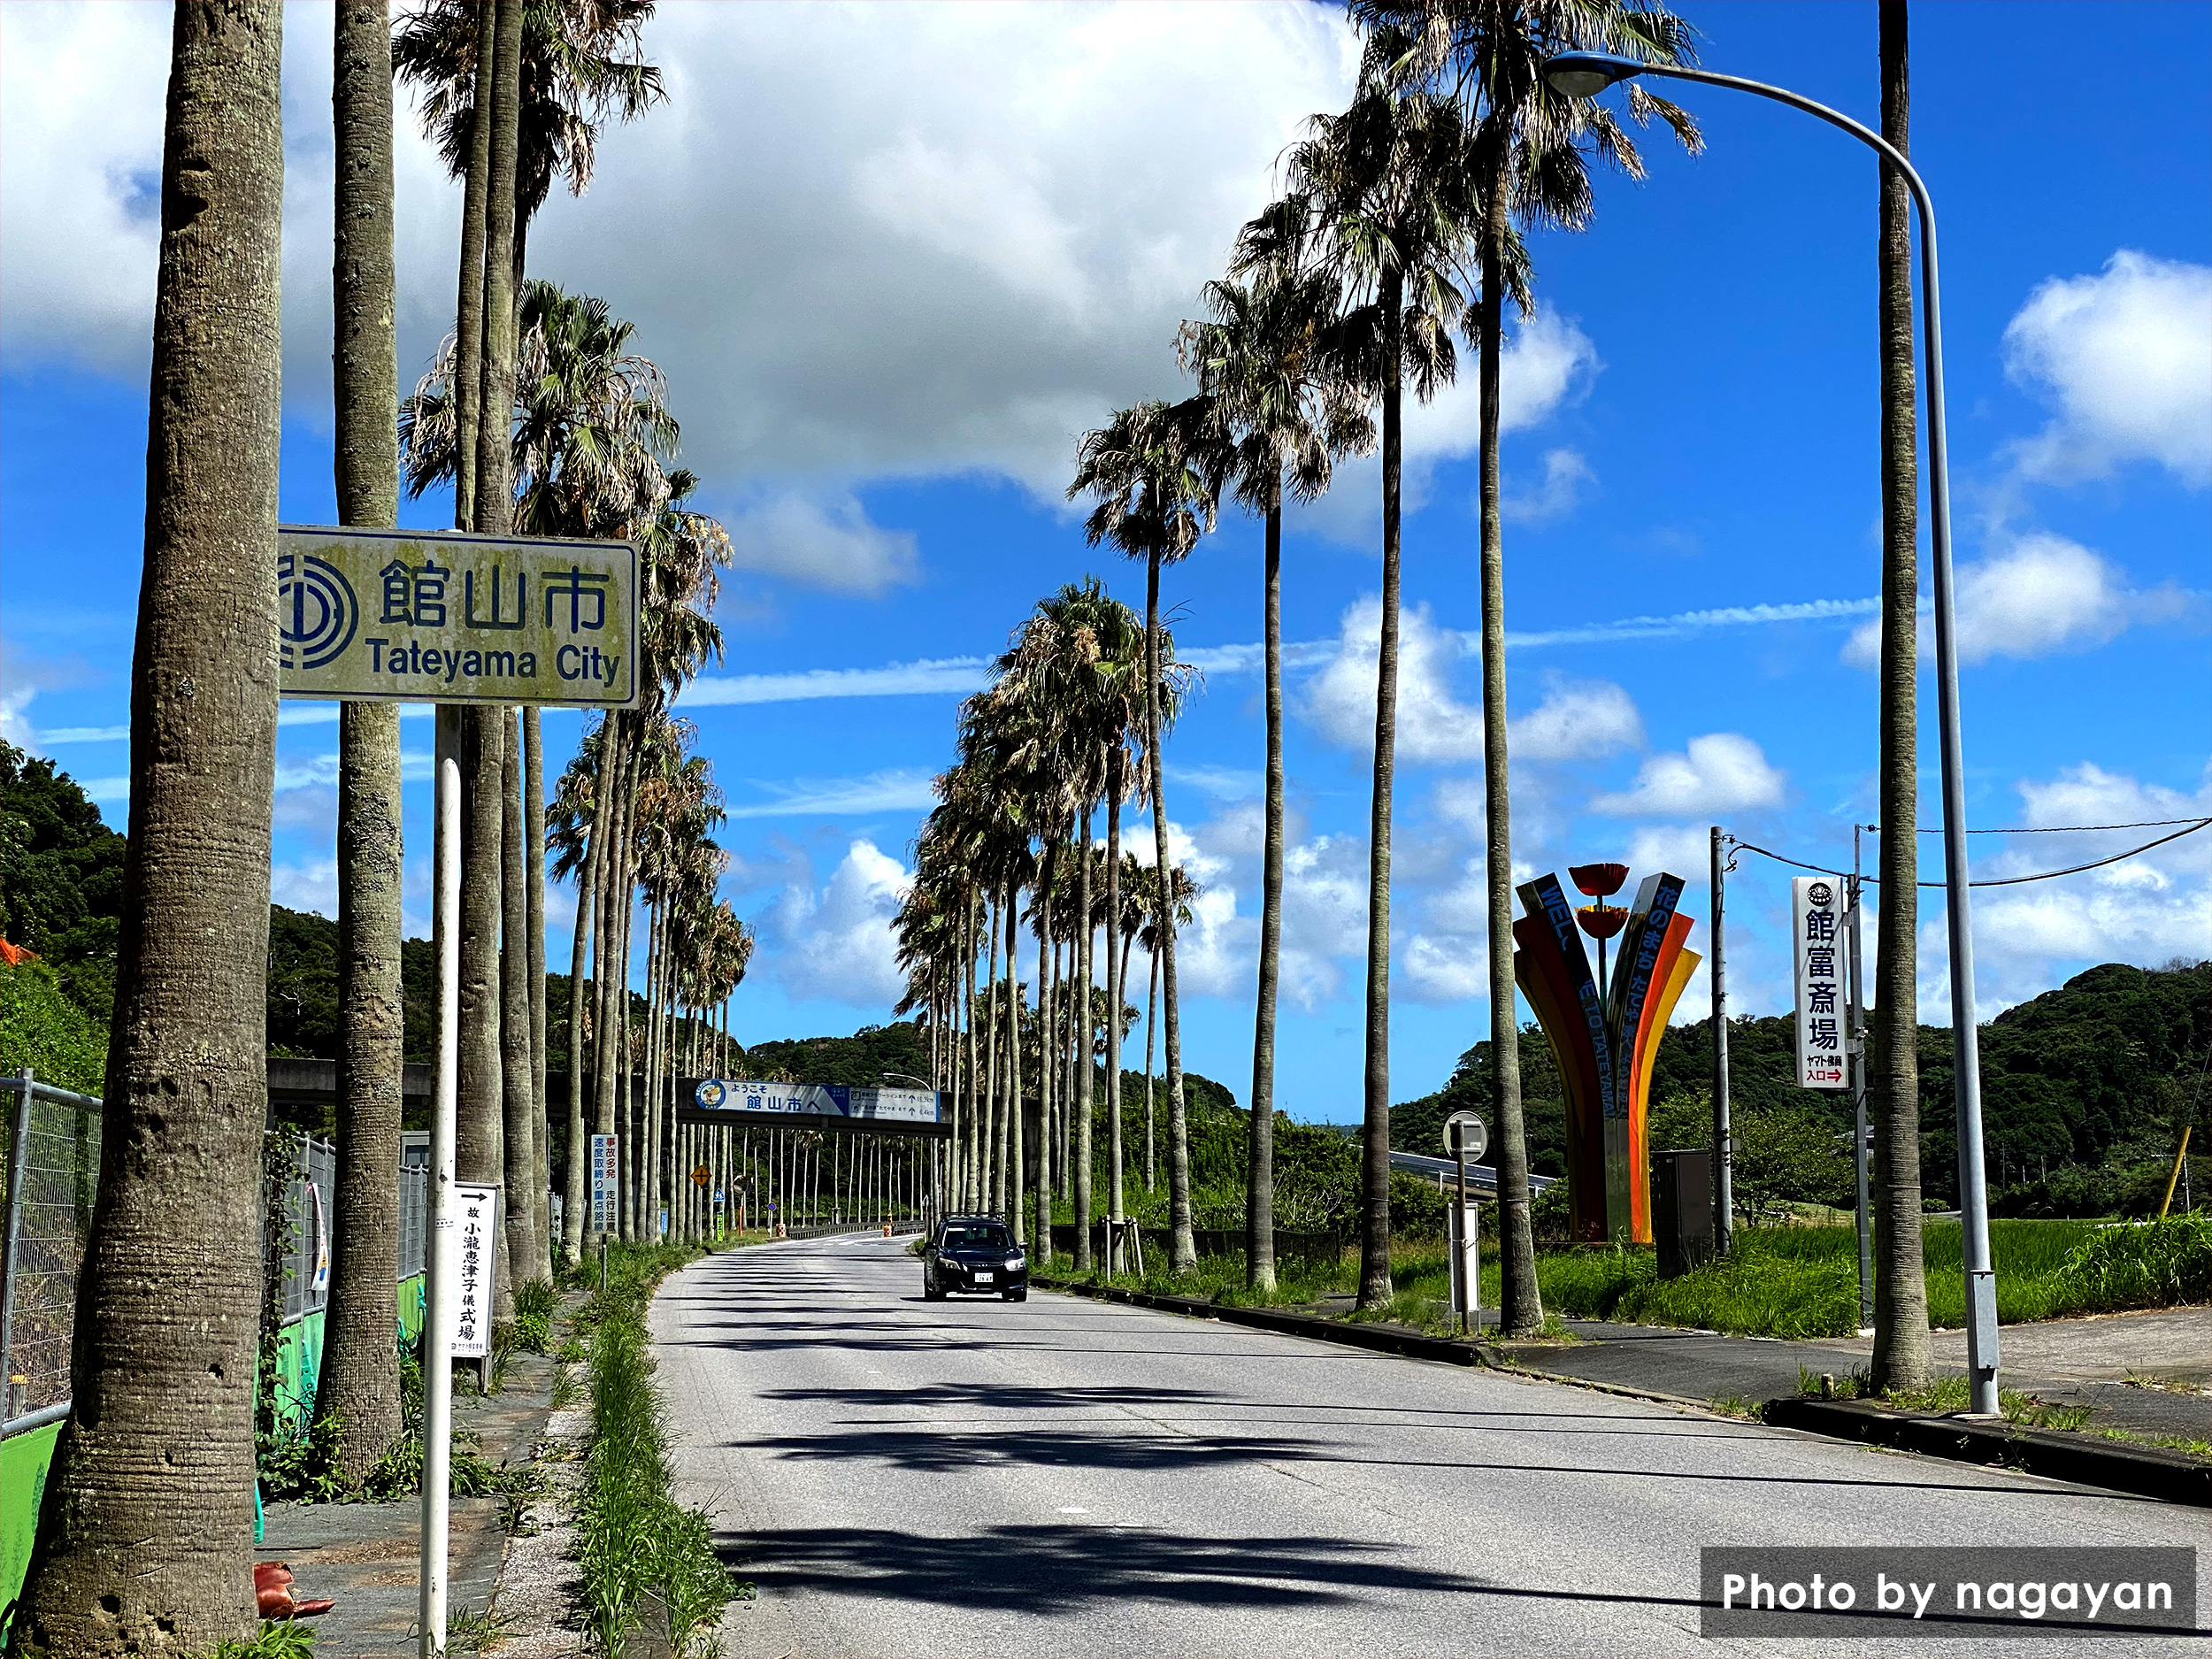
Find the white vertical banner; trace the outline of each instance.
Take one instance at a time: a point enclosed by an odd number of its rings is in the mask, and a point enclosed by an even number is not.
[[[454,1291],[450,1354],[453,1358],[484,1358],[488,1355],[493,1311],[493,1291],[500,1187],[496,1185],[472,1185],[456,1182],[452,1200],[456,1224],[448,1237],[453,1256],[448,1282]]]
[[[1814,875],[1792,879],[1796,998],[1797,1083],[1806,1088],[1840,1091],[1847,1087],[1846,987],[1847,963],[1844,922],[1846,902],[1842,879]]]

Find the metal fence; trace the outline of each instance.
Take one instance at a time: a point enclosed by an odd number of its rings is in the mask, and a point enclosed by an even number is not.
[[[293,1175],[287,1186],[288,1216],[271,1222],[289,1233],[280,1247],[282,1282],[280,1296],[282,1324],[290,1325],[327,1306],[331,1260],[331,1227],[334,1216],[336,1155],[332,1143],[295,1132],[272,1132],[270,1143],[292,1163]]]
[[[15,1419],[67,1402],[77,1281],[88,1235],[100,1167],[101,1102],[38,1082],[27,1071],[0,1079],[0,1117],[6,1124],[5,1229],[0,1242],[0,1420]]]

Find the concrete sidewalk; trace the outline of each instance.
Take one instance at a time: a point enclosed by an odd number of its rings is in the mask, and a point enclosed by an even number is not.
[[[313,1622],[318,1659],[408,1659],[416,1653],[419,1597],[420,1500],[411,1498],[390,1503],[273,1503],[266,1507],[264,1541],[256,1548],[256,1561],[284,1561],[296,1575],[294,1592],[302,1600],[328,1597],[337,1605]],[[461,1386],[455,1389],[454,1429],[477,1434],[482,1456],[498,1466],[528,1461],[546,1430],[554,1363],[543,1356],[517,1354],[510,1361],[504,1391],[480,1398]],[[508,1537],[501,1497],[455,1498],[450,1507],[449,1618],[487,1612],[499,1580]]]
[[[2005,1326],[2000,1331],[2001,1382],[2052,1405],[2087,1405],[2093,1413],[2086,1428],[2124,1428],[2138,1433],[2212,1440],[2212,1310],[2196,1306]],[[1499,1346],[1519,1364],[1581,1379],[1704,1400],[1731,1395],[1756,1402],[1798,1393],[1801,1371],[1844,1379],[1870,1363],[1872,1340],[1852,1338],[1793,1341],[1636,1325],[1567,1320],[1576,1342],[1510,1342]],[[1965,1374],[1964,1333],[1948,1330],[1933,1334],[1938,1374]],[[2154,1378],[2166,1386],[2141,1386]]]

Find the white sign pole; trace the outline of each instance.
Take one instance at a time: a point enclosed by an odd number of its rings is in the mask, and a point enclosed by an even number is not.
[[[1841,922],[1846,903],[1841,877],[1796,877],[1792,882],[1796,994],[1797,1084],[1809,1089],[1840,1091],[1849,1087],[1847,1062],[1847,933]]]
[[[442,705],[436,711],[435,761],[434,910],[439,993],[438,1052],[432,1119],[428,1246],[425,1252],[426,1307],[421,1346],[424,1401],[419,1618],[421,1659],[441,1659],[446,1651],[451,1401],[452,1263],[450,1252],[457,1126],[460,915],[460,710]]]

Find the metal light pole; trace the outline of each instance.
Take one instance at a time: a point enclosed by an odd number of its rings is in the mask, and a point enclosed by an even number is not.
[[[1964,1252],[1970,1413],[1997,1414],[1998,1330],[1985,1180],[1963,794],[1963,771],[1954,614],[1954,590],[1936,234],[1932,203],[1924,182],[1906,156],[1875,132],[1836,111],[1789,90],[1741,78],[1600,53],[1577,52],[1555,56],[1543,66],[1546,82],[1563,96],[1590,96],[1626,78],[1650,75],[1720,86],[1779,102],[1814,116],[1864,142],[1898,170],[1914,199],[1919,227],[1930,480],[1934,628],[1938,669],[1939,718],[1960,1187]]]
[[[1732,1135],[1724,924],[1724,883],[1727,864],[1722,826],[1710,827],[1710,979],[1713,1049],[1713,1075],[1714,1245],[1717,1256],[1726,1258],[1732,1250]]]

